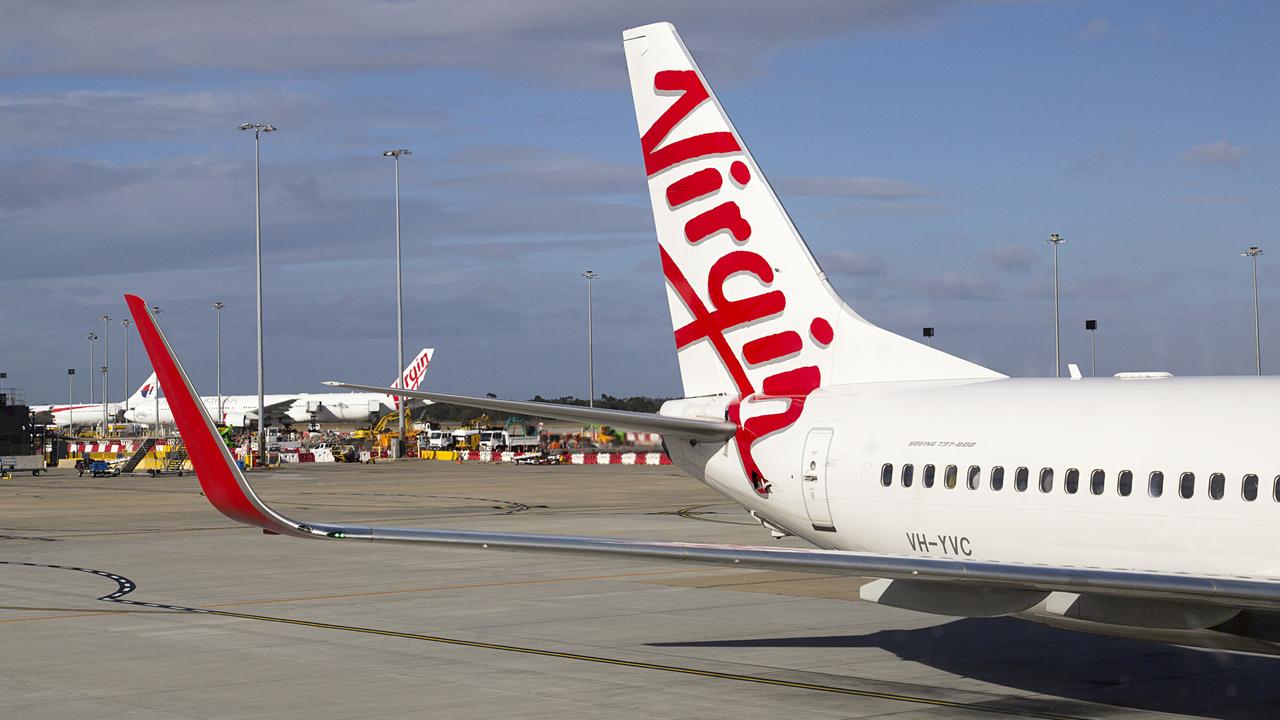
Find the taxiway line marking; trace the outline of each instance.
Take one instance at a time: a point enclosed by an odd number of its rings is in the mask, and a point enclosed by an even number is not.
[[[360,592],[340,594],[307,596],[287,598],[241,601],[201,606],[208,608],[218,608],[274,604],[320,600],[384,596],[399,594],[453,590],[486,588],[554,583],[581,580],[612,579],[634,577],[674,575],[690,573],[705,572],[705,569],[687,569],[671,571],[656,571],[559,577],[499,582],[463,584],[392,590]]]

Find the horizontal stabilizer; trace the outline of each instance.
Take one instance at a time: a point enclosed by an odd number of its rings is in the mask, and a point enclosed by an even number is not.
[[[599,424],[642,432],[651,432],[710,442],[723,441],[733,437],[737,427],[731,422],[709,419],[673,417],[658,414],[563,405],[550,403],[466,396],[423,391],[404,390],[331,381],[323,384],[335,387],[342,387],[360,391],[381,393],[496,411],[584,423]]]

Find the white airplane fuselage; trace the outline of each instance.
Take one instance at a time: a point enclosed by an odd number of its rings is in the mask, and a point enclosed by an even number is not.
[[[737,454],[726,447],[670,446],[675,463],[776,525],[819,547],[900,555],[1070,566],[1133,568],[1154,571],[1280,579],[1280,500],[1280,451],[1268,432],[1280,395],[1280,378],[1202,377],[1141,380],[1099,379],[1017,379],[854,384],[819,389],[808,397],[800,423],[760,442],[755,455],[771,485],[768,497],[758,494],[745,479]],[[714,400],[677,400],[667,404],[664,415],[700,403],[706,416],[717,417]],[[1164,473],[1158,497],[1152,497],[1151,473]],[[1003,488],[992,489],[992,471],[1003,470]],[[1120,495],[1120,476],[1132,472],[1127,495]],[[1078,471],[1074,492],[1068,492],[1068,472]],[[1100,493],[1094,493],[1095,470],[1103,471]],[[926,466],[935,467],[932,486],[926,487]],[[823,451],[820,432],[830,431],[829,449]],[[1245,489],[1246,476],[1257,476],[1254,492]],[[911,465],[909,487],[902,481],[906,465]],[[1019,468],[1027,468],[1025,487],[1018,480]],[[976,488],[969,487],[971,468],[976,468]],[[948,479],[948,466],[955,466],[954,484]]]
[[[274,414],[268,411],[270,424],[322,422],[360,423],[369,421],[371,417],[391,411],[394,407],[394,400],[388,396],[369,393],[319,393],[315,394],[280,395],[276,394],[264,396],[264,404],[269,405],[293,401],[286,411]],[[230,425],[241,426],[257,418],[258,406],[256,395],[223,396],[220,416],[217,396],[201,396],[201,401],[213,416]],[[126,409],[125,416],[130,421],[145,424],[155,424],[157,402],[145,400]],[[161,424],[173,424],[173,415],[165,398],[160,398],[158,405]]]

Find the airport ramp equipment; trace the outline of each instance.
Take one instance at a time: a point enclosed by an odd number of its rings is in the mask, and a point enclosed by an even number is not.
[[[188,457],[188,452],[184,441],[180,439],[174,439],[169,441],[168,447],[165,458],[163,469],[164,473],[177,473],[180,477],[183,473],[183,466]]]
[[[156,438],[147,438],[139,447],[121,466],[121,473],[132,473],[142,461],[152,450],[156,443]]]

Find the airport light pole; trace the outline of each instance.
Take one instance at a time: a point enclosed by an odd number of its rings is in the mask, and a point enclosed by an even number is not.
[[[1091,376],[1096,377],[1096,340],[1097,320],[1091,319],[1085,321],[1085,329],[1090,333],[1091,343]]]
[[[1239,254],[1243,257],[1249,257],[1252,262],[1253,295],[1254,315],[1256,371],[1258,375],[1262,375],[1260,340],[1259,303],[1258,296],[1257,257],[1264,253],[1259,246],[1252,246]]]
[[[103,395],[104,399],[103,420],[101,434],[104,438],[107,434],[108,428],[105,400],[108,380],[108,369],[106,365],[100,367],[104,391]]]
[[[102,368],[104,389],[102,401],[103,432],[106,433],[108,424],[109,366],[109,339],[110,317],[104,314],[100,317],[104,325],[104,333],[103,337],[104,347],[103,364]]]
[[[67,371],[69,392],[67,429],[69,432],[73,422],[74,413],[73,392],[73,384],[75,372],[75,368],[68,368]]]
[[[221,311],[225,306],[223,302],[219,301],[212,304],[215,311],[216,325],[216,377],[218,420],[220,424],[223,420],[223,404],[221,386]]]
[[[1059,285],[1058,262],[1058,247],[1067,240],[1057,233],[1052,233],[1047,240],[1052,246],[1054,281],[1054,329],[1055,351],[1055,377],[1061,378],[1060,331],[1059,314]]]
[[[269,124],[255,123],[245,123],[238,127],[242,131],[253,130],[255,140],[255,224],[256,276],[257,332],[257,382],[258,404],[258,441],[260,462],[265,464],[267,459],[264,389],[263,315],[262,292],[261,216],[260,187],[260,138],[263,133],[273,132],[278,129]]]
[[[155,420],[155,435],[157,439],[161,436],[160,411],[159,407],[160,391],[158,376],[157,377],[156,387],[152,388],[154,398]],[[159,306],[153,305],[151,309],[153,317],[157,317],[163,312]]]
[[[593,322],[592,289],[593,280],[598,278],[599,274],[592,270],[586,270],[581,276],[587,279],[588,291],[588,357],[589,403],[589,407],[594,407],[594,371],[593,348]]]
[[[401,379],[400,385],[403,390],[403,377],[404,360],[403,343],[403,315],[402,292],[401,253],[400,177],[399,165],[401,157],[412,155],[410,150],[401,148],[384,151],[383,157],[393,157],[395,169],[395,249],[397,328],[397,354],[396,377]],[[397,457],[403,457],[405,453],[406,432],[405,413],[405,397],[397,398],[399,446],[397,450]]]
[[[128,359],[129,343],[129,329],[132,323],[130,319],[125,318],[120,321],[124,329],[124,369],[122,385],[123,394],[122,398],[127,401],[130,396],[129,389],[129,363]]]
[[[92,372],[95,365],[95,361],[94,344],[98,338],[95,333],[91,332],[85,337],[89,344],[89,381],[90,397],[89,404],[93,404],[95,400],[95,388],[92,379]]]
[[[922,333],[928,344],[932,347],[933,345],[933,339],[935,335],[935,327],[924,327]]]

